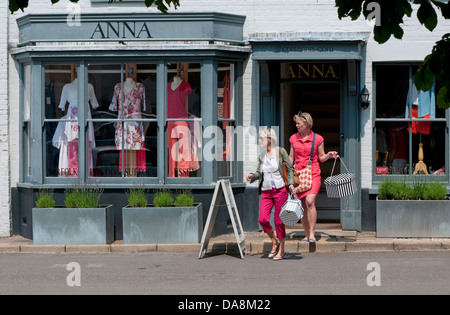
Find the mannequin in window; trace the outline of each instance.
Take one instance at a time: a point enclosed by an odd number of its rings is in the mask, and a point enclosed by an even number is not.
[[[191,142],[191,134],[188,123],[185,121],[168,121],[168,176],[171,177],[187,177],[189,176],[191,157],[191,150],[190,146]],[[177,68],[177,72],[172,81],[167,84],[167,98],[168,102],[167,106],[167,118],[188,118],[188,113],[187,96],[191,94],[192,90],[190,84],[181,78],[184,74],[184,69],[182,66]]]
[[[53,138],[53,145],[60,149],[59,162],[58,166],[60,175],[78,177],[78,121],[71,121],[69,122],[59,122]],[[64,111],[68,102],[67,114],[60,119],[72,119],[77,120],[78,106],[77,95],[78,97],[78,85],[77,78],[75,75],[75,79],[70,83],[63,86],[60,101],[58,108]],[[89,169],[91,165],[91,148],[95,147],[95,143],[93,123],[90,121],[88,125],[89,151]],[[88,99],[91,107],[95,109],[99,107],[92,84],[88,84]],[[87,118],[91,120],[91,113],[88,106]],[[77,69],[75,69],[75,74],[77,73]]]
[[[136,121],[126,121],[122,123],[115,122],[115,143],[118,150],[124,149],[125,163],[125,176],[137,176],[138,173],[145,172],[146,168],[145,149],[145,139],[143,123]],[[143,84],[134,81],[135,71],[134,66],[129,66],[127,70],[127,76],[122,88],[122,83],[117,83],[114,89],[114,93],[112,101],[109,107],[110,111],[118,111],[118,118],[129,119],[137,119],[142,118],[141,109],[146,110],[145,101],[145,88]],[[122,151],[119,158],[119,171],[122,172]]]

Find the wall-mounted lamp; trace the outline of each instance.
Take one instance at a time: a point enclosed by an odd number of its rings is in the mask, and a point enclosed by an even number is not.
[[[364,110],[368,108],[370,102],[369,101],[369,94],[370,96],[368,89],[367,90],[366,85],[363,86],[365,87],[361,90],[360,94],[360,98],[361,106]]]

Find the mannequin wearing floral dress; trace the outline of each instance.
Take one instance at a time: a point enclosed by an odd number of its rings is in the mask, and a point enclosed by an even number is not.
[[[143,123],[136,121],[128,121],[121,123],[115,123],[115,143],[118,150],[125,150],[125,159],[127,176],[136,176],[137,172],[145,172],[145,137]],[[145,88],[143,84],[134,81],[132,77],[128,77],[124,83],[123,89],[121,83],[116,84],[112,101],[109,110],[118,112],[118,118],[123,119],[137,119],[142,118],[141,112],[142,108],[145,112]],[[122,172],[122,154],[120,154],[119,165],[119,171]]]

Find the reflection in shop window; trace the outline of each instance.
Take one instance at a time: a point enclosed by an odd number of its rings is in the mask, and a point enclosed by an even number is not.
[[[375,172],[379,175],[390,174],[431,174],[440,175],[445,174],[445,149],[446,122],[444,110],[436,108],[436,102],[435,87],[429,91],[418,91],[414,85],[414,76],[420,66],[414,65],[377,65],[376,70],[376,148],[375,152],[376,168]]]

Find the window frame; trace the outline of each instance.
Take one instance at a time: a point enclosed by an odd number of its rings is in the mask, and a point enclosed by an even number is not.
[[[233,63],[235,68],[233,81],[234,87],[233,95],[234,103],[234,120],[237,124],[241,121],[240,113],[242,109],[242,89],[237,86],[242,83],[242,58],[223,59],[217,56],[203,57],[188,55],[186,56],[167,56],[113,58],[76,57],[68,58],[40,58],[27,63],[21,64],[21,94],[20,105],[22,109],[24,105],[25,79],[25,66],[29,65],[31,69],[30,81],[31,105],[30,119],[31,133],[28,137],[24,132],[25,122],[21,114],[20,121],[22,128],[20,132],[21,154],[26,153],[25,148],[28,139],[31,143],[30,151],[35,152],[29,166],[25,160],[20,161],[20,185],[40,185],[56,188],[73,184],[88,183],[94,183],[103,187],[116,188],[135,186],[137,181],[149,188],[163,186],[185,187],[190,186],[209,186],[218,179],[217,161],[202,161],[202,172],[201,177],[184,178],[173,178],[167,177],[166,154],[160,154],[167,149],[167,120],[166,116],[167,92],[167,63],[178,61],[201,64],[201,104],[217,104],[217,74],[218,64],[222,62]],[[156,105],[158,114],[156,119],[142,119],[157,123],[158,171],[157,177],[90,177],[86,165],[87,161],[88,144],[86,140],[87,134],[88,121],[96,122],[95,118],[88,119],[85,106],[80,106],[78,114],[80,147],[79,148],[79,172],[78,177],[49,177],[46,173],[46,149],[44,141],[45,125],[49,120],[45,118],[45,65],[50,64],[78,64],[78,98],[83,105],[88,101],[88,81],[89,63],[103,63],[124,65],[128,63],[151,63],[156,64],[157,87]],[[202,105],[201,119],[203,129],[210,125],[217,125],[217,106],[210,106]],[[242,181],[242,176],[239,172],[238,162],[235,158],[232,162],[233,174],[230,178],[232,183],[238,183]],[[31,176],[26,176],[26,168],[31,168]],[[233,151],[239,151],[236,147]],[[202,137],[204,143],[206,138]]]
[[[409,163],[409,174],[376,174],[376,141],[377,123],[395,122],[406,123],[410,123],[416,121],[428,121],[445,123],[445,163],[446,171],[444,175],[436,175],[428,174],[426,179],[433,179],[444,183],[448,183],[450,178],[449,169],[449,135],[450,117],[448,109],[445,112],[445,118],[431,118],[427,119],[419,118],[377,118],[377,66],[408,66],[409,76],[409,88],[411,88],[414,83],[412,79],[412,67],[419,66],[424,62],[417,61],[417,62],[412,61],[410,62],[378,62],[372,64],[373,86],[372,94],[373,106],[371,106],[372,124],[372,182],[375,184],[381,183],[388,175],[390,179],[399,181],[403,180],[415,182],[424,178],[422,174],[412,174],[414,170],[412,163]],[[408,144],[409,149],[408,156],[409,162],[413,160],[413,155],[418,153],[413,151],[412,145],[412,132],[408,132]]]

